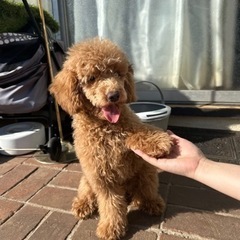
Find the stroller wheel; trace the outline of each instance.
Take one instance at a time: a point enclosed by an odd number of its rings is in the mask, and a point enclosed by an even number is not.
[[[61,153],[62,149],[61,143],[59,138],[55,137],[54,137],[50,139],[47,144],[48,150],[48,152],[50,156],[51,160],[58,161],[60,158]]]

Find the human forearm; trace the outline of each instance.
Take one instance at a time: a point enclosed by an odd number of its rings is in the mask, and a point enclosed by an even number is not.
[[[232,197],[236,199],[240,200],[240,166],[238,165],[231,164],[225,163],[215,162],[208,159],[202,159],[199,163],[199,165],[194,174],[193,179],[202,183],[214,189]]]

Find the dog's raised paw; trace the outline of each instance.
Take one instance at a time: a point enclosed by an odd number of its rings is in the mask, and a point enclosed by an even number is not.
[[[173,144],[172,138],[166,133],[164,132],[155,130],[155,131],[138,132],[133,134],[129,137],[127,138],[126,142],[126,146],[129,148],[134,149],[138,149],[152,157],[162,157],[167,155],[170,153],[171,147]]]

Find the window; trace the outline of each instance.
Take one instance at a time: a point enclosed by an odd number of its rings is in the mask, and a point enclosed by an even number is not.
[[[118,44],[127,54],[134,67],[136,81],[146,80],[155,83],[162,89],[166,101],[177,103],[215,103],[238,104],[240,97],[240,48],[239,44],[240,28],[239,0],[153,0],[149,1],[143,0],[117,0],[113,1],[95,0],[76,0],[63,3],[59,0],[60,12],[60,19],[63,26],[63,30],[69,44],[97,36],[109,38]],[[152,94],[155,89],[149,85],[149,89],[140,91],[140,96],[146,100],[157,100],[157,94]]]

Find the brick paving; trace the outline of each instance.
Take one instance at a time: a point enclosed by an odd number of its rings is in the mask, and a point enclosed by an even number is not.
[[[96,240],[95,232],[97,224],[97,216],[87,220],[79,221],[74,218],[70,211],[72,199],[76,194],[79,181],[81,177],[81,168],[77,162],[66,164],[62,163],[50,164],[43,164],[36,161],[31,154],[22,156],[10,157],[0,155],[0,240],[7,240],[59,240],[63,239],[72,240]],[[153,217],[133,209],[128,215],[129,229],[124,239],[143,240],[181,240],[186,239],[201,240],[240,240],[240,202],[230,198],[190,179],[163,172],[159,173],[160,191],[167,204],[166,212],[160,217]],[[240,133],[227,132],[210,130],[192,130],[181,128],[172,128],[176,133],[192,141],[199,146],[208,157],[225,162],[240,163]]]

